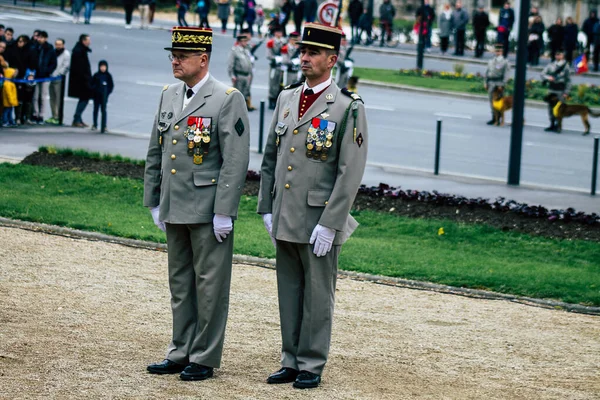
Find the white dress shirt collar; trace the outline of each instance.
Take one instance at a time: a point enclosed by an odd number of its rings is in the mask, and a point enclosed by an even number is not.
[[[186,107],[191,101],[195,95],[199,92],[202,87],[207,81],[209,79],[210,75],[211,74],[207,73],[204,78],[191,88],[194,94],[194,95],[189,98],[188,99],[186,94],[188,89],[190,89],[186,84],[184,87],[184,96],[183,109],[187,108]]]
[[[320,92],[324,90],[329,86],[331,85],[332,81],[331,74],[330,77],[325,81],[311,88],[310,88],[305,80],[303,87],[303,91],[307,89],[312,89],[314,94],[320,93]]]

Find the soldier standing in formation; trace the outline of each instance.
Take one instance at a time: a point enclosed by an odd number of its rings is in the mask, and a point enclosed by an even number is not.
[[[571,72],[570,67],[564,58],[564,51],[560,48],[555,55],[555,59],[556,60],[545,66],[541,74],[542,81],[548,84],[548,94],[556,94],[561,101],[567,98],[571,88]],[[550,121],[551,125],[544,130],[548,132],[557,132],[558,128],[552,105],[549,102],[548,109]]]
[[[261,170],[261,179],[257,212],[262,214],[265,226],[276,246],[276,267],[282,342],[281,369],[269,376],[267,382],[273,384],[292,382],[295,388],[313,388],[319,385],[330,347],[338,257],[341,246],[358,225],[349,214],[364,172],[367,157],[368,131],[364,105],[359,96],[339,88],[332,80],[331,71],[336,63],[342,32],[336,28],[310,23],[306,23],[301,42],[301,70],[306,80],[287,87],[278,98],[269,133]]]
[[[507,59],[503,55],[503,51],[504,47],[502,43],[497,43],[495,46],[495,57],[489,61],[485,75],[485,80],[484,87],[488,92],[492,116],[491,120],[486,123],[489,125],[494,125],[494,118],[493,93],[496,87],[505,87],[509,79],[510,65]]]
[[[347,87],[348,81],[353,72],[353,62],[348,58],[350,50],[344,33],[342,33],[341,43],[337,63],[336,83],[338,87],[343,88]]]
[[[228,63],[228,73],[232,81],[233,86],[241,92],[245,98],[248,111],[256,110],[251,101],[251,88],[253,64],[251,55],[247,48],[250,38],[248,34],[244,33],[240,33],[237,37],[237,40],[230,52]]]
[[[211,377],[214,369],[220,366],[228,311],[233,249],[233,226],[246,176],[249,157],[249,122],[244,98],[240,92],[217,81],[208,73],[212,41],[212,30],[208,28],[175,27],[172,32],[172,47],[168,47],[174,77],[183,82],[164,86],[152,131],[146,160],[144,190],[144,206],[149,207],[156,225],[166,233],[168,249],[168,271],[173,321],[172,341],[167,349],[165,361],[147,366],[149,372],[155,374],[170,374],[179,373],[182,380],[202,380]]]
[[[284,84],[286,86],[290,85],[296,82],[300,79],[300,45],[297,43],[300,36],[299,32],[291,32],[287,43],[282,50],[283,56],[283,65],[286,70]]]
[[[285,41],[281,27],[276,27],[274,31],[274,37],[267,42],[266,51],[267,53],[266,58],[270,61],[269,80],[268,90],[269,104],[269,109],[275,109],[277,98],[282,88],[282,82],[283,72],[281,67],[283,62],[282,49],[285,44]]]

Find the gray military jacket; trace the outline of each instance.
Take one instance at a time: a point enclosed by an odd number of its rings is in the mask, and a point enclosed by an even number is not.
[[[485,80],[488,85],[505,86],[509,79],[510,65],[507,59],[503,57],[501,58],[495,57],[489,61],[488,64],[485,75]]]
[[[163,88],[159,109],[154,122],[146,160],[144,187],[144,206],[153,207],[160,205],[160,220],[174,224],[212,223],[214,214],[228,215],[235,219],[247,172],[249,157],[249,124],[245,100],[240,92],[221,83],[211,76],[182,112],[186,84],[180,83]],[[189,138],[184,135],[190,125],[199,121],[198,117],[202,118],[204,127],[210,140],[201,147],[202,162],[198,165],[188,151]]]
[[[572,85],[571,80],[571,69],[569,64],[565,62],[562,66],[559,66],[557,62],[555,61],[545,66],[541,74],[542,80],[547,81],[549,77],[553,77],[555,82],[548,82],[549,91],[559,93],[569,93]]]
[[[356,101],[356,136],[354,132],[354,117],[351,109],[342,139],[341,130],[344,116],[353,99],[344,94],[333,82],[298,121],[299,105],[302,86],[282,91],[279,97],[270,128],[261,169],[261,180],[258,205],[258,214],[273,213],[273,235],[276,239],[297,243],[308,243],[314,227],[319,224],[337,231],[334,241],[336,245],[342,244],[348,238],[358,225],[349,213],[362,179],[367,157],[368,132],[365,109],[361,101]],[[325,131],[332,133],[331,144],[325,158],[316,157],[314,139],[308,131],[316,126]],[[322,146],[328,145],[323,141]]]
[[[240,46],[236,45],[232,49],[229,56],[228,65],[228,73],[230,77],[237,77],[238,75],[245,76],[249,76],[252,72],[253,67],[249,52],[246,51],[246,49]]]

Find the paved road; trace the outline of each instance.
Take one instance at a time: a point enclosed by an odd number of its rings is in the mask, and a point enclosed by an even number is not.
[[[494,128],[484,125],[489,118],[488,104],[481,101],[432,96],[363,86],[360,91],[367,105],[371,134],[369,162],[372,175],[365,179],[371,185],[381,181],[406,186],[406,168],[411,169],[419,177],[410,188],[451,191],[443,188],[438,179],[424,178],[419,171],[432,171],[436,119],[443,119],[441,171],[448,174],[482,177],[494,181],[502,182],[506,180],[510,127]],[[98,16],[91,25],[73,25],[69,17],[49,16],[11,12],[0,14],[0,22],[12,25],[18,34],[40,28],[47,30],[53,40],[58,34],[67,40],[67,47],[72,47],[81,32],[92,34],[91,60],[95,70],[99,60],[108,59],[115,81],[115,91],[109,101],[109,129],[118,132],[124,132],[147,140],[162,85],[173,82],[167,54],[162,48],[169,43],[169,36],[164,30],[124,30],[120,18]],[[545,134],[542,129],[547,123],[546,110],[529,107],[526,111],[527,126],[524,135],[522,183],[569,188],[581,191],[589,191],[592,160],[592,138],[580,136],[581,122],[573,119],[566,121],[566,131],[561,135]],[[112,135],[102,136],[82,132],[61,136],[61,146],[84,147],[141,158],[145,149],[145,143],[116,141]],[[0,154],[18,156],[25,147],[18,148],[26,139],[38,146],[42,137],[55,142],[59,136],[53,135],[24,139],[31,131],[3,132],[3,150]],[[210,72],[218,79],[227,80],[225,65],[227,54],[232,42],[232,37],[215,34],[214,48],[223,50],[214,52]],[[261,57],[258,61],[253,95],[255,102],[266,96],[267,63],[259,50]],[[251,123],[254,129],[251,146],[257,150],[259,117],[257,112],[251,114]],[[76,103],[70,99],[66,103],[65,120],[69,122]],[[371,59],[389,60],[391,56],[372,54]],[[92,107],[88,107],[83,119],[90,123]],[[498,188],[490,197],[505,193]],[[267,112],[265,117],[267,126],[272,114]],[[466,189],[461,194],[469,195],[471,191]]]

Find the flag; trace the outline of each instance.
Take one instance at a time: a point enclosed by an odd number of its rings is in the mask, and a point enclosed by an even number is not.
[[[573,65],[577,74],[580,74],[588,71],[588,64],[587,59],[585,54],[582,54],[573,61]]]

